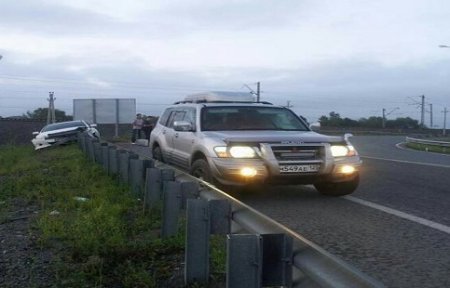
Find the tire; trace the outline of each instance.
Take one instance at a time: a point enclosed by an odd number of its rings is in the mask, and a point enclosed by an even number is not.
[[[161,149],[158,145],[157,145],[153,147],[152,151],[152,155],[153,159],[163,162],[165,162],[163,158],[163,155]]]
[[[205,159],[197,159],[199,160],[195,160],[191,168],[190,174],[194,176],[195,177],[210,183],[213,184],[214,180],[213,175],[212,177],[211,171],[209,165]]]
[[[349,181],[341,182],[322,182],[314,184],[315,188],[322,194],[328,196],[342,196],[350,194],[354,192],[357,188],[359,184],[359,176],[358,174],[355,178]]]

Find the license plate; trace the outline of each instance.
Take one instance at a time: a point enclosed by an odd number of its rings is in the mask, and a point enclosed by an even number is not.
[[[310,164],[312,165],[281,165],[280,168],[280,173],[302,173],[315,172],[319,171],[320,165],[316,165]]]

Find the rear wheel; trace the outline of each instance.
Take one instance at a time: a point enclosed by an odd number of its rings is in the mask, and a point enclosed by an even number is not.
[[[322,182],[314,184],[315,187],[321,194],[329,196],[341,196],[350,194],[354,192],[357,188],[359,184],[359,176],[358,174],[355,178],[349,181],[341,182]]]
[[[209,165],[205,159],[197,159],[199,160],[195,160],[193,164],[190,172],[193,176],[203,180],[212,184],[214,184],[213,181],[214,179],[211,173]]]
[[[154,146],[156,147],[153,147],[152,151],[152,155],[153,159],[163,162],[164,162],[164,160],[162,154],[161,148],[158,146]]]

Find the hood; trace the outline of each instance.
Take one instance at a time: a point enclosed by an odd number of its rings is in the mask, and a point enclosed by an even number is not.
[[[330,143],[343,142],[345,138],[338,136],[329,136],[310,131],[213,131],[207,131],[203,132],[206,137],[218,138],[227,143],[245,142],[246,143],[274,143],[287,144],[310,143]]]
[[[70,127],[68,128],[60,129],[44,132],[40,133],[45,137],[56,137],[66,135],[75,134],[82,131],[86,130],[86,128],[84,127]]]

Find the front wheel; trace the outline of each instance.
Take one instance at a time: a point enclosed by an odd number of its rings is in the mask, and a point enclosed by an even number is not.
[[[199,160],[195,160],[192,166],[190,173],[191,175],[207,182],[212,183],[214,179],[211,173],[209,165],[205,159],[197,159]]]
[[[153,159],[163,162],[164,162],[164,161],[161,149],[159,146],[155,146],[152,150],[152,155]]]
[[[359,184],[359,176],[358,174],[355,178],[349,181],[339,182],[321,182],[314,184],[315,187],[321,194],[329,196],[342,196],[350,194],[354,192],[357,188]]]

